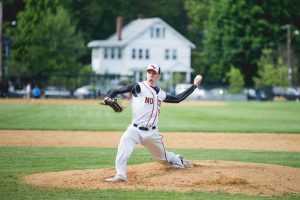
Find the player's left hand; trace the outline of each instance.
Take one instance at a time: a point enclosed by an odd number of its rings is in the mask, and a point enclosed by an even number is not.
[[[202,80],[202,76],[201,75],[197,75],[194,79],[194,85],[198,87],[200,84]]]
[[[116,112],[122,112],[124,110],[124,106],[122,106],[118,100],[119,99],[113,99],[109,97],[105,97],[103,101],[101,102],[100,103],[100,104],[109,106]]]

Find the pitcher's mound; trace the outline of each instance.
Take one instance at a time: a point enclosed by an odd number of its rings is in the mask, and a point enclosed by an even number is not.
[[[120,189],[133,190],[137,189],[154,190],[160,190],[184,192],[192,190],[203,191],[215,191],[229,193],[241,193],[249,195],[278,196],[288,194],[296,194],[300,193],[300,169],[282,166],[248,163],[224,161],[193,161],[194,167],[187,169],[172,169],[156,163],[151,163],[135,165],[130,165],[127,167],[128,175],[128,182],[108,183],[103,180],[115,175],[115,168],[79,170],[43,173],[35,174],[24,177],[24,182],[35,185],[47,188],[55,188],[92,189]]]

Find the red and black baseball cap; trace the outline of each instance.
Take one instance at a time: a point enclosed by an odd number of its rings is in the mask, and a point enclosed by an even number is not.
[[[160,66],[157,64],[151,64],[147,66],[147,72],[150,70],[154,71],[155,73],[160,74]]]

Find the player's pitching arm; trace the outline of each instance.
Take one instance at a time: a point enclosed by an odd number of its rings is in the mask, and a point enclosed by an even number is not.
[[[194,82],[188,89],[181,93],[175,96],[169,95],[167,95],[165,100],[164,101],[164,102],[169,103],[178,103],[182,101],[187,98],[190,94],[192,94],[195,89],[200,85],[202,78],[202,76],[201,75],[197,75],[194,80]]]

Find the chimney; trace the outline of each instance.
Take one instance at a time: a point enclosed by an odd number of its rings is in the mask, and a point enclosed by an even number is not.
[[[124,19],[124,17],[120,17],[122,16],[118,17],[117,16],[116,23],[116,32],[117,40],[120,40],[118,41],[122,40],[121,34],[122,30],[123,23]]]
[[[144,14],[142,13],[140,13],[137,15],[138,19],[143,19],[144,18]]]

